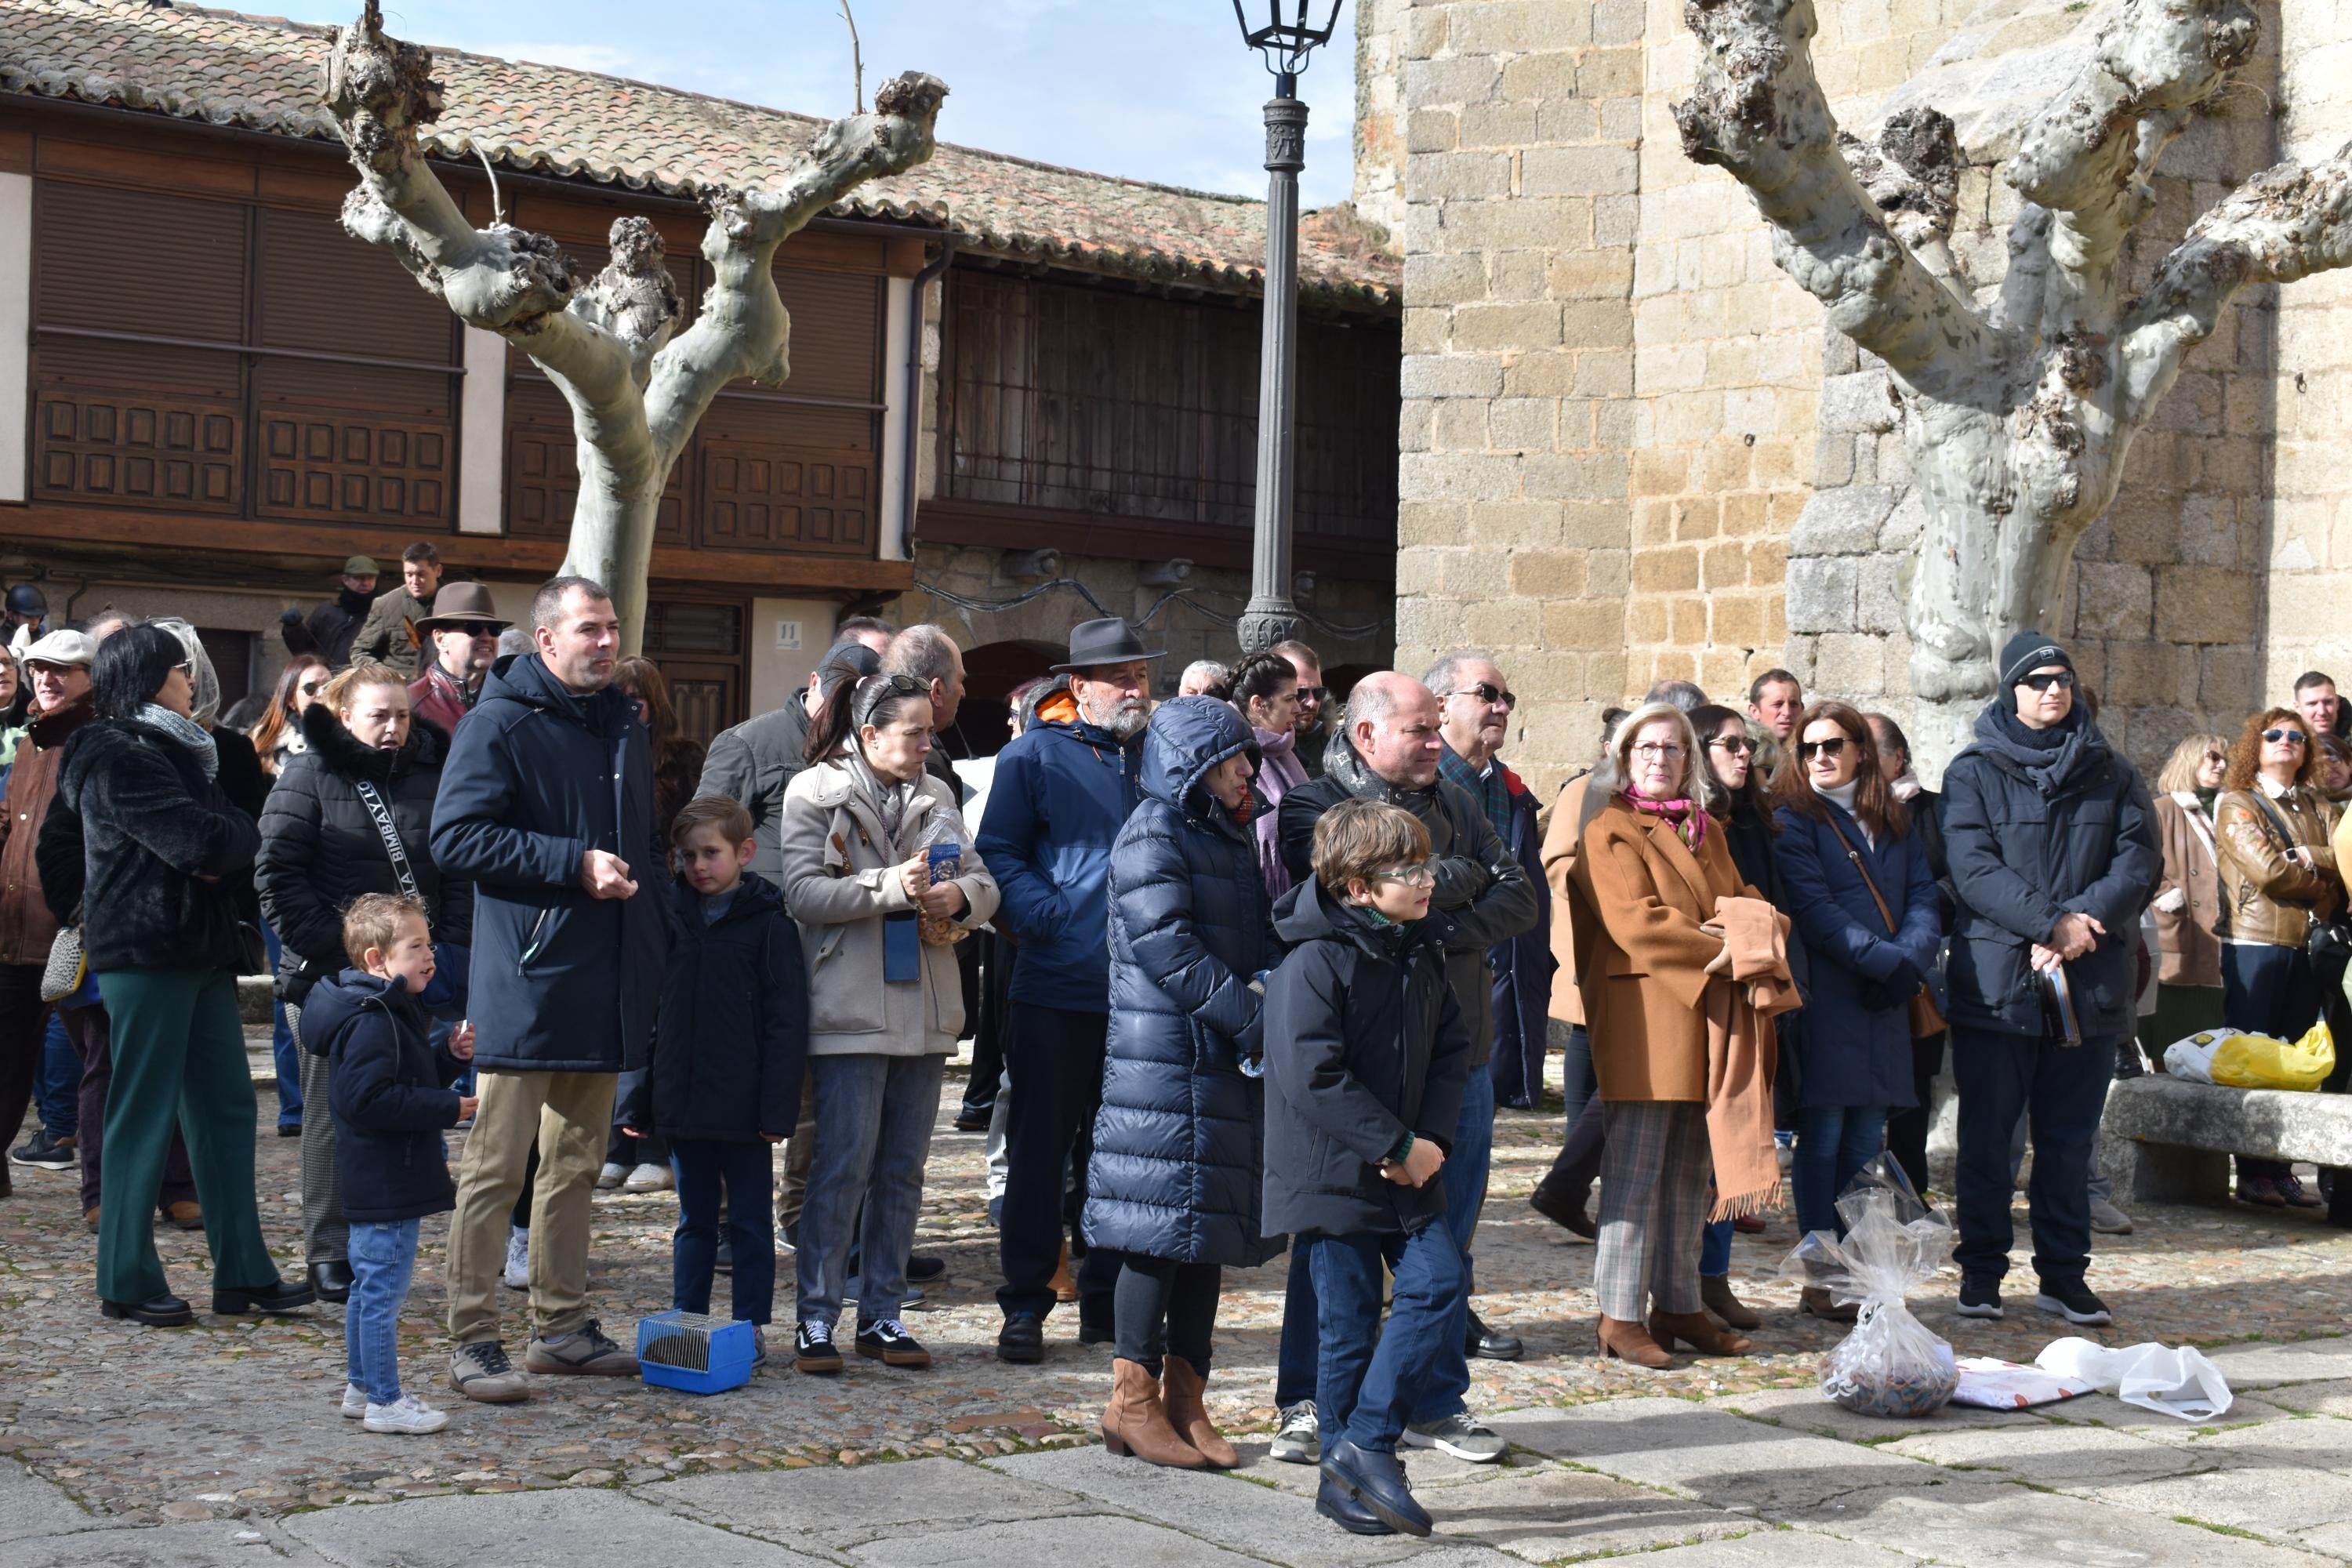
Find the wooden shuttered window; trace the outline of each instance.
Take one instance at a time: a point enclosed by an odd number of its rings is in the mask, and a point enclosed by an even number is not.
[[[44,179],[36,183],[35,483],[40,500],[271,520],[410,524],[438,531],[454,524],[457,328],[446,310],[378,251],[344,236],[332,214]]]

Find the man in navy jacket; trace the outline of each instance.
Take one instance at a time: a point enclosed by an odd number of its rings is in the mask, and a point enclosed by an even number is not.
[[[603,1333],[585,1300],[590,1201],[611,1120],[617,1074],[646,1066],[670,936],[661,857],[655,845],[648,737],[629,700],[611,687],[621,628],[608,593],[588,579],[566,575],[540,589],[530,616],[537,653],[499,660],[446,763],[431,834],[435,862],[476,885],[468,1018],[477,1030],[479,1108],[461,1159],[447,1261],[452,1386],[474,1400],[506,1404],[528,1395],[499,1341],[497,1297],[509,1220],[546,1111],[563,1123],[535,1179],[530,1293],[536,1331],[524,1362],[530,1373],[635,1375],[635,1358]]]
[[[1010,989],[1011,1022],[1005,1047],[1013,1082],[1007,1130],[1009,1171],[1003,1208],[1000,1359],[1033,1363],[1043,1359],[1043,1321],[1056,1301],[1052,1283],[1064,1248],[1064,1169],[1078,1132],[1091,1128],[1100,1100],[1108,1017],[1108,895],[1110,847],[1140,797],[1139,769],[1155,650],[1148,650],[1123,619],[1109,617],[1080,624],[1070,635],[1069,690],[1039,706],[1037,721],[999,754],[976,846],[1002,889],[999,921],[1009,924],[1019,943]],[[1079,1273],[1081,1342],[1110,1342],[1116,1258],[1089,1250]]]

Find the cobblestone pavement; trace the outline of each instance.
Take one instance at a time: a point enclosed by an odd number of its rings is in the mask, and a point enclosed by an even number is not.
[[[335,1415],[342,1368],[340,1308],[288,1324],[215,1321],[157,1331],[101,1321],[71,1176],[16,1169],[16,1198],[0,1202],[0,1564],[551,1562],[700,1541],[709,1563],[1384,1563],[1418,1551],[1433,1565],[1655,1552],[1660,1566],[1896,1562],[1894,1552],[1968,1563],[2352,1562],[2352,1236],[2300,1215],[2181,1208],[2144,1211],[2135,1236],[2101,1239],[2092,1279],[2119,1314],[2102,1340],[2217,1345],[2242,1399],[2219,1427],[2193,1428],[2095,1396],[2048,1415],[1950,1415],[1906,1426],[1853,1418],[1819,1400],[1811,1367],[1839,1331],[1794,1312],[1795,1289],[1771,1279],[1795,1236],[1787,1219],[1738,1243],[1734,1280],[1767,1315],[1756,1356],[1644,1373],[1592,1359],[1591,1247],[1572,1243],[1523,1204],[1558,1139],[1557,1115],[1503,1112],[1494,1188],[1477,1245],[1482,1311],[1528,1342],[1526,1361],[1475,1365],[1473,1401],[1516,1446],[1511,1465],[1481,1470],[1421,1453],[1409,1461],[1442,1531],[1429,1544],[1350,1541],[1311,1515],[1312,1470],[1264,1463],[1284,1266],[1228,1275],[1211,1400],[1255,1460],[1242,1479],[1170,1475],[1105,1458],[1091,1431],[1108,1388],[1108,1352],[1076,1345],[1073,1310],[1055,1315],[1044,1366],[1011,1368],[993,1360],[995,1264],[976,1136],[940,1131],[919,1246],[950,1264],[908,1321],[940,1358],[929,1373],[856,1362],[826,1381],[772,1367],[746,1389],[708,1401],[614,1381],[540,1379],[527,1405],[471,1406],[443,1384],[442,1223],[430,1221],[402,1338],[407,1382],[453,1412],[446,1432],[419,1440],[372,1436]],[[669,1194],[597,1196],[591,1296],[615,1337],[667,1303]],[[1997,1324],[1956,1320],[1947,1284],[1918,1313],[1962,1352],[2028,1359],[2063,1326],[2027,1309]],[[267,1230],[294,1273],[296,1141],[273,1138],[266,1103],[258,1148]],[[165,1229],[160,1243],[176,1289],[205,1306],[203,1239]],[[521,1349],[521,1297],[509,1294],[509,1348]]]

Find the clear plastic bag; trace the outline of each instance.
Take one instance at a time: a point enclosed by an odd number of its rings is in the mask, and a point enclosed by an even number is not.
[[[1931,1413],[1950,1401],[1960,1377],[1952,1348],[1910,1315],[1905,1301],[1910,1290],[1936,1277],[1950,1249],[1954,1227],[1941,1210],[1928,1210],[1892,1159],[1882,1153],[1853,1178],[1836,1203],[1848,1235],[1822,1231],[1808,1234],[1784,1263],[1780,1277],[1829,1290],[1834,1302],[1859,1307],[1857,1325],[1818,1365],[1824,1397],[1861,1415],[1908,1418]]]

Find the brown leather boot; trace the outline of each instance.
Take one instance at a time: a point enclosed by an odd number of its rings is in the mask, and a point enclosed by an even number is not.
[[[1598,1338],[1600,1351],[1604,1359],[1617,1359],[1654,1370],[1665,1369],[1672,1364],[1670,1356],[1655,1341],[1643,1323],[1637,1321],[1619,1321],[1603,1315],[1599,1321]]]
[[[1068,1246],[1065,1240],[1057,1268],[1049,1283],[1058,1304],[1074,1304],[1079,1300],[1079,1291],[1069,1267]]]
[[[1737,1330],[1753,1330],[1762,1326],[1759,1315],[1738,1300],[1730,1288],[1727,1276],[1701,1276],[1699,1279],[1704,1308],[1728,1327]]]
[[[1805,1287],[1801,1294],[1801,1310],[1806,1313],[1841,1323],[1854,1323],[1858,1317],[1858,1308],[1854,1303],[1836,1304],[1828,1289],[1821,1287]]]
[[[1162,1401],[1160,1386],[1139,1363],[1115,1358],[1112,1409],[1118,1415],[1114,1426],[1110,1412],[1106,1412],[1104,1434],[1107,1449],[1115,1456],[1133,1455],[1157,1466],[1196,1469],[1205,1468],[1206,1460],[1174,1429]]]
[[[1659,1342],[1670,1350],[1678,1342],[1685,1343],[1702,1355],[1734,1356],[1746,1354],[1753,1348],[1752,1342],[1733,1331],[1720,1328],[1704,1312],[1674,1313],[1654,1310],[1648,1322],[1651,1334]]]
[[[1213,1468],[1234,1468],[1241,1462],[1237,1452],[1213,1425],[1204,1406],[1205,1374],[1195,1371],[1184,1358],[1171,1355],[1165,1357],[1164,1398],[1168,1417],[1172,1427]]]

